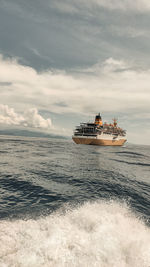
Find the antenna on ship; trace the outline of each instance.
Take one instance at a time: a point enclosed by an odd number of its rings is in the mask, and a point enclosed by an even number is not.
[[[113,118],[113,121],[114,127],[117,127],[117,119],[115,118]]]

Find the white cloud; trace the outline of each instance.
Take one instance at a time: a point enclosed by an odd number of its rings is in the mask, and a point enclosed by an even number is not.
[[[1,104],[0,107],[0,123],[8,125],[19,125],[24,122],[24,120],[23,116],[20,115],[15,112],[13,108],[10,108],[6,105]]]
[[[14,60],[4,60],[1,56],[0,61],[0,81],[1,103],[6,103],[10,106],[12,106],[18,111],[22,111],[26,109],[30,110],[33,106],[39,109],[45,109],[51,112],[62,113],[70,113],[68,112],[79,113],[94,112],[98,110],[117,112],[123,112],[127,109],[133,110],[134,109],[141,113],[147,113],[149,109],[150,87],[149,89],[150,79],[150,70],[134,70],[130,64],[121,60],[115,60],[111,57],[104,62],[98,63],[90,68],[81,73],[76,73],[68,74],[64,72],[48,71],[42,73],[38,73],[32,68],[21,65]],[[35,111],[33,111],[32,118],[37,115]],[[6,86],[2,86],[4,82]]]
[[[0,77],[1,103],[6,103],[21,112],[26,109],[31,109],[34,105],[39,109],[45,109],[49,111],[59,113],[63,112],[84,113],[98,110],[118,112],[119,111],[123,112],[127,109],[137,109],[140,113],[149,111],[149,103],[150,91],[149,87],[150,81],[150,70],[143,71],[141,70],[133,70],[130,65],[122,60],[115,60],[111,57],[104,62],[99,63],[84,71],[86,73],[72,74],[68,74],[64,72],[53,72],[49,71],[41,73],[38,73],[33,69],[29,67],[21,65],[14,60],[4,60],[1,56],[0,61]],[[31,111],[33,112],[32,116],[34,117],[36,111]],[[8,84],[4,89],[3,83]]]
[[[47,129],[52,127],[52,123],[50,117],[49,119],[45,119],[39,114],[38,113],[37,109],[35,108],[31,108],[33,109],[30,109],[26,111],[25,111],[24,115],[24,119],[25,119],[24,125],[27,125],[29,127],[42,128]]]
[[[40,127],[44,129],[52,129],[51,120],[43,118],[38,112],[37,110],[46,110],[47,112],[62,113],[67,113],[82,114],[90,116],[100,111],[104,114],[109,112],[114,116],[119,113],[127,115],[125,122],[129,122],[129,126],[135,119],[139,125],[136,128],[140,127],[141,121],[138,121],[138,115],[149,118],[150,84],[150,70],[137,70],[129,63],[122,60],[117,60],[110,58],[103,62],[99,62],[87,69],[75,71],[71,73],[56,71],[47,71],[39,73],[30,67],[20,65],[16,60],[7,60],[0,56],[0,83],[1,103],[9,105],[1,105],[0,110],[0,122],[12,125],[23,125],[29,127]],[[58,130],[59,125],[55,125],[55,130]],[[137,118],[133,115],[137,113]],[[8,106],[15,108],[13,109],[8,107]]]
[[[50,118],[48,119],[44,119],[38,112],[36,108],[32,108],[28,110],[25,111],[22,115],[15,112],[13,108],[11,108],[6,105],[1,104],[0,107],[0,122],[1,124],[22,126],[26,127],[35,128],[39,128],[48,129],[52,128],[52,123]]]
[[[103,62],[99,62],[94,65],[90,68],[83,70],[86,72],[92,72],[94,75],[94,73],[98,75],[99,74],[105,73],[107,75],[109,73],[113,73],[117,71],[123,71],[130,68],[131,66],[127,63],[122,60],[116,60],[112,58],[109,58]]]

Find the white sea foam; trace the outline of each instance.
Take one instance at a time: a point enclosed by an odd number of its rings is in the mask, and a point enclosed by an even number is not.
[[[125,205],[114,202],[97,202],[93,203],[87,203],[82,206],[75,209],[69,210],[63,214],[55,214],[35,220],[27,220],[5,221],[0,221],[0,266],[3,267],[42,267],[49,267],[74,266],[78,267],[82,266],[91,267],[95,266],[106,267],[124,267],[128,266],[133,267],[146,267],[150,266],[150,229],[143,224],[139,219],[135,217]]]

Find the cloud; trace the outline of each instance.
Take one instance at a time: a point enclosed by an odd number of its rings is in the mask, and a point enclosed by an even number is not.
[[[2,6],[0,16],[0,24],[2,28],[1,33],[1,45],[0,43],[1,52],[6,56],[10,55],[19,58],[20,62],[26,65],[31,66],[37,70],[41,70],[53,67],[62,69],[75,68],[79,66],[89,66],[101,58],[103,60],[107,57],[122,57],[122,55],[127,59],[132,59],[136,60],[137,64],[141,63],[145,65],[150,63],[149,55],[149,14],[138,15],[132,12],[137,10],[137,1],[107,1],[85,0],[71,1],[67,0],[57,1],[28,1],[8,0],[2,2]],[[143,7],[148,12],[147,4],[143,6],[138,12],[143,12]],[[124,8],[121,7],[125,12],[120,11],[120,5],[124,5]],[[5,33],[7,30],[7,36]]]
[[[23,116],[20,115],[15,112],[13,108],[10,108],[6,105],[1,104],[0,107],[0,123],[8,125],[19,125],[23,123],[24,121],[24,120]]]
[[[56,2],[52,5],[61,12],[70,13],[77,13],[77,10],[82,13],[83,9],[83,6],[86,11],[89,7],[91,9],[91,13],[94,6],[96,6],[102,8],[108,9],[110,10],[114,10],[129,11],[141,13],[144,12],[149,12],[150,10],[150,4],[149,0],[137,0],[133,1],[127,0],[85,0],[79,0],[78,2],[74,0],[70,3],[70,1],[68,0],[64,0],[61,4],[60,1],[54,1]]]
[[[30,67],[21,65],[15,60],[7,60],[0,56],[0,88],[1,96],[0,117],[0,122],[9,125],[17,125],[29,127],[33,127],[47,129],[52,129],[53,127],[50,119],[46,119],[39,114],[37,110],[44,110],[48,113],[63,114],[69,116],[69,114],[74,114],[74,116],[93,116],[100,111],[104,115],[110,114],[111,118],[117,114],[121,114],[123,124],[129,128],[136,122],[135,127],[136,131],[147,122],[149,117],[150,81],[150,69],[141,70],[136,67],[129,62],[119,59],[109,58],[105,61],[99,62],[87,69],[79,69],[69,72],[54,70],[49,70],[42,72],[38,72],[34,69]],[[59,131],[62,126],[55,124],[55,131]],[[68,123],[67,129],[74,127]],[[142,117],[147,121],[137,120]],[[147,130],[150,128],[147,125]]]
[[[149,0],[137,0],[133,1],[127,0],[106,0],[108,1],[102,0],[92,0],[91,3],[96,4],[101,7],[107,8],[113,10],[120,9],[118,10],[129,11],[127,10],[137,11],[139,12],[146,11],[146,12],[150,10],[150,4]]]
[[[107,75],[109,73],[113,73],[117,71],[120,72],[120,71],[124,71],[128,69],[130,68],[128,67],[131,67],[128,62],[128,65],[125,61],[121,60],[116,60],[112,58],[109,58],[107,59],[103,62],[99,62],[89,68],[88,68],[83,71],[88,72],[90,72],[94,74],[95,74],[99,75],[98,74],[102,73]]]
[[[78,9],[71,3],[66,1],[59,2],[61,1],[57,2],[59,1],[55,1],[53,4],[53,8],[55,8],[62,13],[72,13],[70,14],[74,13],[78,13]]]
[[[35,108],[31,108],[33,109],[30,109],[26,111],[25,110],[24,116],[25,120],[24,125],[29,126],[27,127],[41,128],[45,129],[52,128],[52,123],[50,117],[49,119],[45,119],[39,114],[38,113],[37,109]]]
[[[61,113],[87,113],[94,112],[98,110],[117,112],[126,112],[126,110],[135,110],[138,112],[148,112],[149,108],[149,103],[150,91],[149,87],[150,81],[150,70],[135,70],[132,65],[122,60],[117,60],[110,58],[103,62],[99,62],[87,69],[76,72],[69,73],[56,71],[47,71],[39,73],[30,67],[20,65],[16,60],[6,60],[1,57],[0,60],[0,80],[1,104],[6,103],[21,112],[26,109],[30,109],[34,106],[40,110],[45,109],[50,112]],[[3,87],[3,83],[8,83],[8,86]],[[35,110],[32,115],[37,116]],[[58,103],[63,103],[63,105],[58,105]]]
[[[149,36],[149,29],[140,29],[140,28],[136,26],[132,27],[134,26],[129,26],[125,25],[124,24],[123,29],[122,31],[122,26],[118,25],[109,25],[108,31],[112,33],[114,35],[120,37],[127,37],[132,38],[145,37]]]
[[[52,128],[52,123],[50,117],[49,119],[45,119],[39,114],[36,108],[32,108],[28,110],[25,111],[22,115],[15,112],[13,108],[8,107],[8,105],[5,105],[1,104],[0,107],[0,123],[2,124],[9,125],[13,126],[13,125],[17,126],[21,126],[33,128],[49,129]]]

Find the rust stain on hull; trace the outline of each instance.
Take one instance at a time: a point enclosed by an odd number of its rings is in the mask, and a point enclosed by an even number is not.
[[[95,145],[104,146],[122,146],[126,141],[126,139],[116,140],[109,140],[99,139],[89,138],[91,139],[85,138],[76,138],[72,137],[73,141],[77,144]]]

